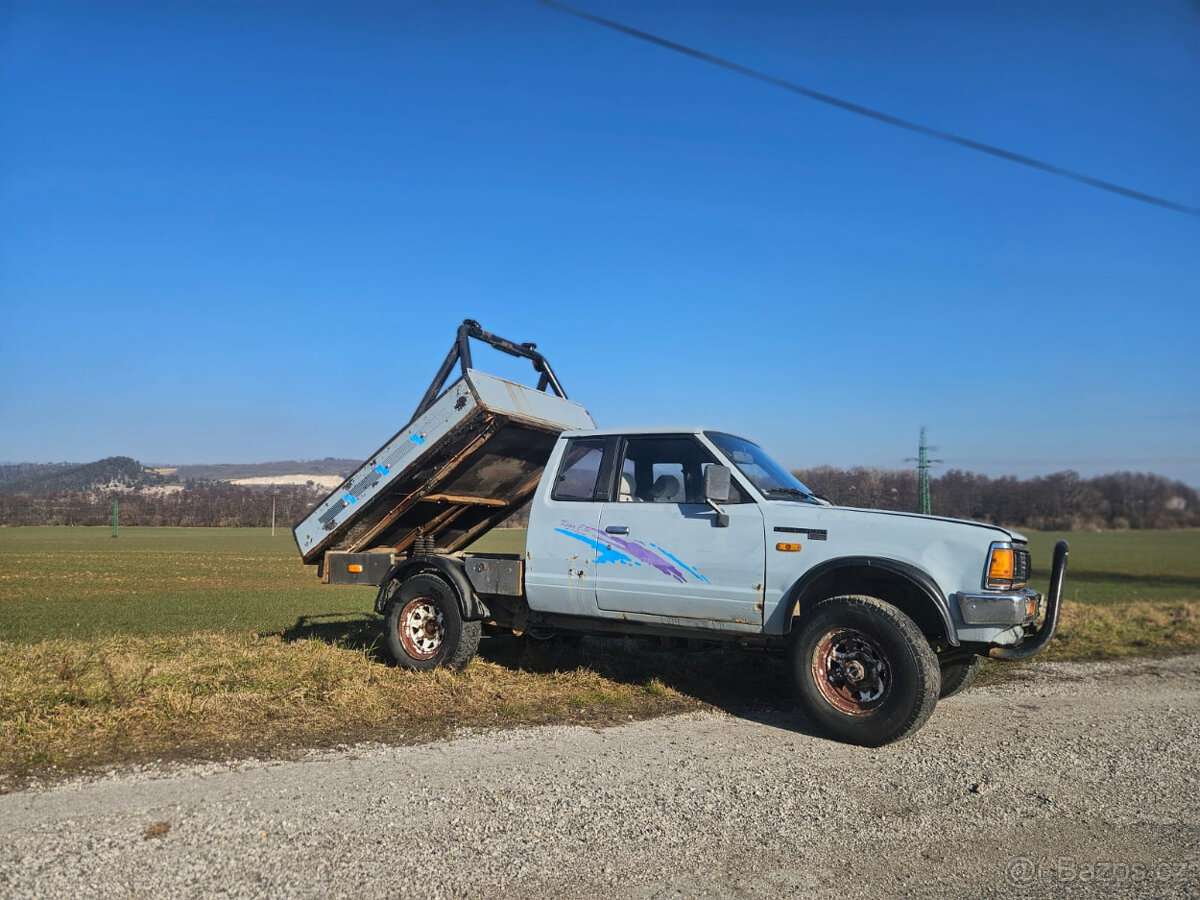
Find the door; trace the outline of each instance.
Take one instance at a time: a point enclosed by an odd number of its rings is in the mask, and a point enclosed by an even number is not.
[[[731,503],[721,504],[730,521],[727,527],[716,527],[716,513],[703,499],[703,471],[717,460],[693,436],[665,436],[627,438],[618,472],[616,500],[602,503],[595,536],[600,543],[595,565],[596,600],[600,616],[635,618],[643,621],[680,620],[679,624],[727,623],[722,626],[761,631],[765,556],[764,518],[758,505],[739,488]]]
[[[527,534],[524,582],[528,602],[531,610],[578,616],[595,616],[595,587],[594,574],[599,544],[595,538],[599,522],[602,464],[605,459],[615,460],[616,438],[573,438],[567,442],[555,473],[546,472],[533,502]]]

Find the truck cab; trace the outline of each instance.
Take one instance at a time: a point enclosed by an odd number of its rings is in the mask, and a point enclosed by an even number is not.
[[[527,536],[525,586],[530,609],[543,613],[599,617],[764,638],[787,636],[799,603],[833,589],[850,592],[884,592],[931,637],[947,647],[967,645],[1012,646],[1022,642],[1025,628],[1043,612],[1043,597],[1028,587],[1029,555],[1024,536],[999,526],[906,513],[838,507],[816,495],[752,441],[716,430],[670,428],[566,432],[559,439],[533,501]],[[729,488],[720,499],[705,495],[705,479],[712,467],[729,469]],[[999,562],[1015,570],[999,578]]]

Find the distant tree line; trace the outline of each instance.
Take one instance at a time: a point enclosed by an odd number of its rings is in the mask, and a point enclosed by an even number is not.
[[[1007,476],[997,478],[953,469],[929,481],[933,514],[1043,530],[1176,528],[1200,526],[1200,493],[1185,484],[1155,474],[1118,472],[1085,479],[1072,470],[1026,479]],[[808,487],[839,505],[906,511],[918,509],[918,483],[915,471],[856,468],[848,470],[824,467],[794,472]]]
[[[69,470],[78,464],[65,463],[30,463],[0,464],[0,487],[23,481],[52,472]]]
[[[193,483],[184,489],[171,492],[153,491],[129,492],[79,491],[68,490],[44,494],[0,493],[0,525],[107,525],[111,523],[113,499],[119,502],[119,523],[125,526],[199,526],[270,527],[273,501],[277,526],[287,528],[298,522],[327,495],[328,490],[307,485],[267,487]]]
[[[1200,527],[1200,494],[1190,486],[1152,474],[1121,472],[1084,479],[1072,470],[1023,480],[1010,476],[995,478],[954,469],[930,480],[933,514],[1042,530],[1128,529]],[[66,490],[40,494],[0,493],[0,525],[109,525],[114,497],[119,501],[122,526],[270,526],[273,497],[277,526],[287,528],[301,520],[329,493],[325,489],[310,485],[263,487],[192,481],[176,491],[162,488],[139,491]],[[917,476],[912,470],[822,467],[795,472],[810,488],[839,505],[913,512],[917,508]],[[527,505],[507,520],[506,525],[524,525],[528,520]]]

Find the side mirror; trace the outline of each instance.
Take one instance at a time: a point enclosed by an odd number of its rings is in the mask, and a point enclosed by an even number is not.
[[[729,527],[729,517],[721,508],[718,503],[728,502],[731,489],[731,474],[729,469],[721,465],[712,464],[705,470],[704,479],[704,495],[706,503],[716,512],[713,523],[714,527]]]
[[[705,470],[704,479],[704,495],[706,501],[724,503],[729,501],[731,482],[731,474],[729,469],[723,465],[712,464]]]

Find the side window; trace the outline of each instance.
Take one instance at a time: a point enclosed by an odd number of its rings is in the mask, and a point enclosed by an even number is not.
[[[703,470],[715,462],[711,454],[695,440],[689,437],[664,436],[660,437],[633,437],[628,439],[619,478],[617,502],[703,503]],[[734,484],[730,503],[747,502],[748,498]]]
[[[605,444],[604,439],[576,439],[570,441],[564,455],[552,494],[552,499],[571,501],[594,501]]]

